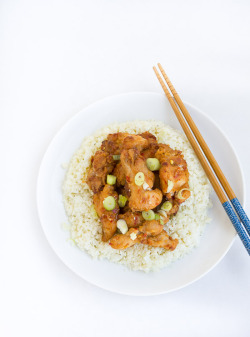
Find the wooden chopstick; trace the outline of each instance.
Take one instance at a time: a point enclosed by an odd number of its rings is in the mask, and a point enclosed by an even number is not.
[[[222,186],[230,200],[245,228],[250,236],[250,221],[248,217],[235,194],[233,190],[225,176],[216,160],[204,139],[185,106],[165,72],[160,63],[157,64],[162,74],[178,105],[182,113],[185,118],[187,123],[192,131],[201,148],[219,180]]]
[[[214,173],[210,167],[204,155],[194,137],[186,121],[182,115],[168,89],[156,68],[157,67],[153,67],[154,71],[169,101],[182,128],[186,135],[198,158],[212,185],[228,216],[235,228],[235,229],[244,245],[249,255],[250,255],[250,239],[239,220],[232,207],[225,193],[221,187]]]

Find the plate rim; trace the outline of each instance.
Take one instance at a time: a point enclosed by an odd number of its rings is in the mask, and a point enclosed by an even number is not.
[[[165,291],[141,293],[135,293],[128,291],[123,292],[118,290],[114,290],[102,285],[97,282],[91,280],[91,281],[82,276],[79,272],[71,267],[61,256],[56,250],[53,245],[43,225],[42,221],[42,217],[40,212],[39,201],[40,182],[41,178],[42,170],[45,162],[46,156],[56,139],[66,126],[79,116],[86,109],[93,105],[107,101],[114,98],[118,98],[123,96],[142,95],[152,95],[161,97],[165,97],[165,95],[161,93],[150,91],[133,91],[107,96],[97,100],[87,105],[80,110],[76,113],[70,118],[59,128],[50,141],[41,159],[37,177],[36,190],[36,204],[38,215],[39,220],[44,234],[50,246],[58,258],[62,261],[64,265],[68,268],[76,275],[88,283],[110,292],[120,294],[120,295],[131,296],[143,297],[150,296],[156,296],[173,292],[179,290],[188,286],[197,281],[207,274],[219,264],[228,252],[232,246],[235,241],[237,234],[236,232],[231,242],[217,261],[208,269],[200,275],[189,282],[188,282],[183,285]],[[242,182],[242,205],[244,209],[245,207],[246,197],[245,180],[244,174],[239,157],[233,145],[226,134],[221,128],[211,117],[201,110],[192,104],[187,101],[183,101],[185,105],[194,109],[200,114],[206,118],[218,129],[225,139],[233,152],[236,158],[240,171],[240,175]]]

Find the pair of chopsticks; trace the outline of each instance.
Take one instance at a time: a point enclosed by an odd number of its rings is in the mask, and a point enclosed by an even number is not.
[[[209,148],[190,115],[178,94],[169,79],[161,65],[158,62],[158,66],[166,84],[165,84],[161,76],[156,67],[153,67],[155,73],[181,126],[196,154],[214,189],[221,203],[248,253],[250,256],[250,221],[242,207],[229,183],[223,173],[212,153]],[[170,94],[169,89],[170,89],[172,95]],[[236,213],[238,214],[239,218],[237,217]],[[166,83],[169,88],[167,88]],[[235,212],[233,209],[234,206]]]

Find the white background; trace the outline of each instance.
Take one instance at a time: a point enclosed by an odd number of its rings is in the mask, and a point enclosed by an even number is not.
[[[214,119],[230,138],[241,161],[246,180],[246,192],[250,187],[249,129],[250,119],[250,1],[170,1],[150,0],[29,1],[1,0],[0,7],[0,92],[1,122],[0,126],[1,168],[1,227],[0,250],[1,255],[0,298],[1,313],[0,336],[7,336],[167,336],[249,336],[249,315],[250,283],[249,258],[238,238],[222,262],[206,276],[192,285],[173,293],[160,296],[139,298],[114,294],[92,286],[75,275],[63,265],[47,243],[37,216],[35,195],[38,170],[44,152],[56,132],[68,119],[85,106],[105,96],[132,91],[162,91],[152,71],[152,66],[160,60],[183,99],[195,105]],[[245,208],[250,214],[250,206]]]

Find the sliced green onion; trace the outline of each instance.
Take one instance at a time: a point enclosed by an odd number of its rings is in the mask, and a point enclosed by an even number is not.
[[[119,159],[120,161],[120,155],[113,155],[113,159],[118,161]]]
[[[163,220],[161,218],[160,220],[160,224],[163,225],[165,224]]]
[[[128,227],[126,221],[123,219],[119,219],[117,222],[117,227],[120,231],[123,235],[124,234],[128,231]]]
[[[127,199],[126,197],[120,194],[118,199],[118,203],[120,207],[124,207],[126,205]]]
[[[171,202],[167,201],[165,202],[164,202],[161,208],[163,210],[167,212],[169,212],[172,208],[173,207]]]
[[[177,196],[178,199],[183,199],[182,193],[185,191],[189,191],[190,193],[190,189],[186,188],[181,189],[178,193]]]
[[[160,215],[164,217],[167,217],[167,215],[166,211],[161,209],[162,210],[159,210]]]
[[[103,205],[106,210],[110,211],[114,209],[116,205],[116,202],[114,197],[113,196],[109,196],[105,198],[103,202]]]
[[[146,161],[147,166],[149,170],[154,171],[155,171],[159,170],[161,165],[160,164],[159,160],[156,158],[148,158]]]
[[[130,234],[130,238],[134,241],[137,237],[136,232],[135,234],[134,232]]]
[[[149,186],[145,181],[143,184],[143,189],[146,190],[151,190]]]
[[[145,181],[145,177],[143,172],[138,172],[135,176],[135,183],[137,186],[141,186],[144,182]]]
[[[174,185],[173,181],[169,180],[168,181],[168,185],[167,192],[165,193],[169,193],[172,189]]]
[[[155,214],[155,220],[160,220],[160,215],[159,214]]]
[[[155,214],[153,210],[148,210],[150,211],[144,211],[143,210],[142,215],[145,220],[154,220],[155,218]]]
[[[114,185],[116,182],[116,176],[112,175],[107,175],[107,184],[112,185]]]

